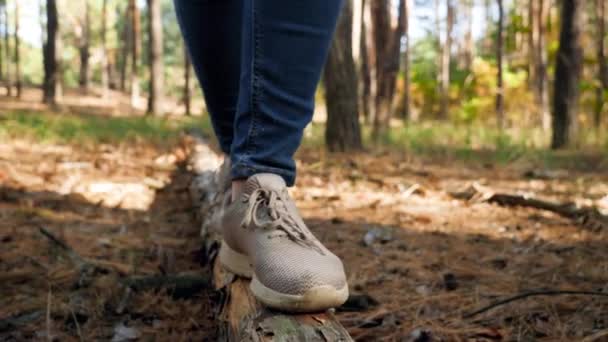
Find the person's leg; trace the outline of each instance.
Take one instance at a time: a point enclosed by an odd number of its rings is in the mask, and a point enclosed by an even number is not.
[[[315,92],[328,51],[341,6],[342,0],[243,0],[244,4],[241,79],[238,104],[234,130],[235,134],[231,150],[233,179],[245,179],[257,173],[272,173],[282,176],[289,187],[294,184],[295,177],[295,166],[293,155],[300,144],[304,128],[312,119]]]
[[[182,33],[196,73],[204,92],[206,103],[217,138],[223,152],[229,155],[233,141],[234,121],[238,97],[240,78],[242,20],[243,0],[174,0],[175,8]]]
[[[231,152],[233,185],[232,201],[225,200],[220,222],[223,240],[218,259],[224,267],[236,274],[253,278],[250,287],[254,296],[265,305],[286,311],[318,311],[343,304],[348,296],[348,285],[341,260],[321,244],[306,226],[287,190],[287,185],[293,185],[295,177],[295,166],[293,155],[300,143],[303,131],[312,118],[315,91],[328,50],[341,5],[341,0],[244,0],[241,84]]]

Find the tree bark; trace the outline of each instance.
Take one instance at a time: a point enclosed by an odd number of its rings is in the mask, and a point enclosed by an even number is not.
[[[19,1],[15,1],[14,23],[15,27],[14,36],[15,43],[14,50],[15,48],[14,55],[15,64],[16,94],[17,98],[21,98],[22,92],[22,74],[21,67],[20,44],[20,6]]]
[[[140,16],[139,9],[136,3],[136,0],[129,0],[129,4],[132,23],[131,24],[131,42],[132,46],[131,57],[130,91],[131,99],[131,106],[135,107],[140,94],[139,78],[138,73],[139,55],[141,39]]]
[[[375,52],[375,60],[376,78],[371,80],[376,84],[376,95],[373,101],[375,114],[373,124],[372,138],[376,143],[380,135],[388,129],[390,123],[392,107],[396,81],[398,74],[400,62],[400,42],[403,32],[402,8],[404,5],[403,0],[400,0],[400,9],[396,29],[391,28],[390,8],[391,4],[391,0],[379,0],[371,2],[373,44]]]
[[[596,0],[595,5],[597,11],[596,15],[597,25],[597,48],[598,72],[599,84],[596,90],[596,106],[594,116],[594,123],[597,131],[601,128],[602,113],[604,106],[606,93],[608,90],[608,62],[607,60],[605,43],[606,37],[606,0]]]
[[[162,18],[160,0],[148,0],[149,20],[148,30],[149,38],[149,51],[150,77],[148,105],[147,113],[153,115],[160,116],[164,114],[163,101],[163,88],[164,76],[163,53],[163,41]]]
[[[443,120],[448,119],[449,115],[449,105],[450,97],[449,99],[450,76],[451,54],[452,42],[452,35],[454,23],[455,12],[453,0],[447,0],[446,36],[441,51],[441,66],[440,89],[440,105],[439,118]]]
[[[84,16],[82,19],[79,38],[79,57],[80,61],[79,80],[79,84],[81,91],[85,92],[88,91],[89,81],[89,74],[90,40],[90,15],[89,2],[88,0],[84,0]]]
[[[1,38],[1,35],[0,37],[0,80],[4,82],[4,50],[5,48],[4,43]],[[6,19],[4,17],[4,8],[6,5],[4,1],[0,1],[0,27],[3,27],[3,23]]]
[[[185,107],[185,114],[189,117],[192,113],[191,106],[192,90],[191,79],[192,69],[190,57],[188,51],[184,46],[184,92],[183,99]]]
[[[362,0],[361,7],[362,5],[361,35],[361,39],[359,43],[360,55],[360,67],[359,71],[360,77],[360,89],[361,97],[360,108],[363,113],[364,123],[369,124],[373,115],[373,107],[371,103],[371,74],[369,52],[371,48],[369,45],[371,28],[370,21],[371,16],[369,14],[369,1]]]
[[[8,97],[12,96],[12,84],[11,61],[10,46],[9,23],[9,18],[7,6],[6,2],[4,2],[3,11],[5,21],[4,22],[4,33],[5,49],[6,71],[6,83],[5,81]]]
[[[132,31],[131,27],[132,19],[131,6],[127,5],[124,16],[124,24],[122,32],[122,51],[121,55],[122,57],[120,67],[120,88],[124,93],[127,89],[127,75],[128,65],[130,61],[129,58],[132,48],[131,49],[132,41]]]
[[[47,39],[43,48],[44,73],[43,90],[43,102],[50,105],[56,105],[57,101],[57,89],[59,80],[58,73],[58,60],[57,62],[58,48],[57,44],[58,36],[58,30],[59,26],[56,0],[47,0],[46,9],[47,17],[46,28],[46,32]]]
[[[505,124],[504,109],[504,96],[503,73],[503,62],[504,36],[503,32],[504,20],[504,13],[503,0],[497,0],[498,8],[498,33],[496,45],[497,75],[496,109],[497,121],[498,128],[502,130]]]
[[[412,2],[409,0],[402,0],[404,5],[402,9],[403,10],[402,17],[404,27],[403,30],[405,42],[405,50],[402,57],[402,66],[404,80],[403,93],[401,99],[401,116],[403,120],[409,120],[411,116],[410,103],[410,83],[411,79],[410,74],[410,43],[409,24],[409,20],[412,8]]]
[[[469,72],[471,72],[475,51],[474,53],[475,48],[473,36],[473,0],[464,0],[464,6],[466,22],[466,29],[464,37],[463,68]]]
[[[548,55],[546,49],[546,44],[547,18],[550,7],[550,0],[536,0],[536,17],[534,21],[535,25],[534,67],[534,92],[536,105],[539,111],[541,121],[544,132],[549,133],[551,129],[551,116],[549,108],[548,77],[547,69],[548,67]]]
[[[327,122],[325,134],[327,149],[340,152],[362,149],[357,90],[357,76],[352,51],[352,26],[353,4],[352,0],[346,0],[336,30],[334,38],[325,67],[324,72],[325,95],[327,108]]]
[[[110,79],[110,72],[108,60],[107,37],[107,10],[108,0],[103,0],[102,6],[101,21],[101,41],[102,45],[101,50],[101,73],[102,93],[102,97],[107,99],[108,94]]]
[[[577,129],[577,114],[579,90],[579,82],[582,66],[582,50],[580,42],[582,14],[585,0],[563,0],[562,3],[560,36],[559,47],[556,58],[553,110],[553,134],[551,148],[556,149],[563,148],[575,142]]]

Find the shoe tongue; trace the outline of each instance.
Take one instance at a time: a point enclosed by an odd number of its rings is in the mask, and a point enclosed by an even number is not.
[[[281,191],[287,186],[283,178],[277,175],[272,174],[268,173],[262,173],[251,176],[248,180],[245,186],[245,193],[250,194],[257,189],[261,189],[260,188],[268,190]]]

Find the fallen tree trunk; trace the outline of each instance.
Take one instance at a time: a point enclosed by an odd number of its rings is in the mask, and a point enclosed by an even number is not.
[[[201,257],[203,263],[213,275],[212,280],[214,287],[220,294],[216,311],[218,322],[218,341],[225,341],[325,341],[353,341],[348,333],[331,312],[293,315],[272,311],[261,306],[256,300],[249,289],[249,280],[238,277],[224,270],[216,259],[220,245],[221,235],[209,229],[210,222],[218,215],[222,198],[218,185],[216,171],[223,159],[201,139],[193,138],[194,142],[190,144],[191,151],[190,166],[196,175],[190,189],[193,200],[197,210],[202,227],[201,234],[204,240]]]
[[[516,195],[504,193],[498,193],[489,188],[474,183],[463,191],[455,192],[451,192],[450,195],[455,198],[470,201],[494,203],[503,206],[519,206],[532,208],[549,211],[570,219],[584,228],[594,231],[599,231],[608,228],[608,216],[604,215],[595,207],[579,207],[572,203],[556,203],[521,195]]]

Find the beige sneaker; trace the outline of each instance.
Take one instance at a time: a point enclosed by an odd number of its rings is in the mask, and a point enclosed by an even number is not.
[[[250,287],[255,297],[264,304],[272,308],[295,312],[306,312],[319,311],[338,306],[344,303],[348,296],[348,288],[342,262],[318,241],[303,222],[282,178],[272,174],[258,174],[249,178],[246,184],[244,193],[239,200],[231,203],[227,197],[221,221],[224,241],[219,255],[221,263],[229,270],[239,275],[253,278]]]

